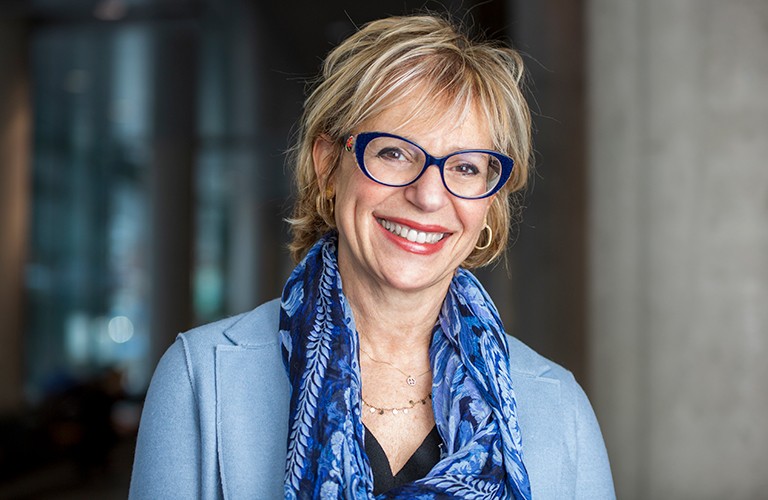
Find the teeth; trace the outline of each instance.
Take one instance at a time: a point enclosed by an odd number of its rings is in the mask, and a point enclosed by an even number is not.
[[[436,243],[442,239],[445,235],[444,233],[440,232],[435,233],[418,231],[410,227],[394,223],[384,219],[377,219],[380,225],[392,233],[408,240],[412,242],[432,244]]]

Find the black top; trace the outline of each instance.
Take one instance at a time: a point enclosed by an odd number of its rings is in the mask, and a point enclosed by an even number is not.
[[[393,476],[390,464],[381,446],[369,429],[365,426],[365,450],[372,468],[374,483],[374,496],[407,483],[415,481],[426,476],[432,468],[440,459],[440,448],[443,443],[435,425],[421,444],[398,473]]]

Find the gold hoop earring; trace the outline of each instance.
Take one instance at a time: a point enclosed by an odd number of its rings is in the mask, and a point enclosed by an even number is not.
[[[481,231],[481,233],[487,229],[488,233],[487,242],[483,245],[476,245],[475,248],[477,250],[484,250],[490,247],[492,243],[493,239],[493,233],[491,227],[486,223]]]
[[[316,201],[316,210],[321,217],[329,226],[333,227],[335,205],[333,187],[327,187],[324,194],[318,194]]]

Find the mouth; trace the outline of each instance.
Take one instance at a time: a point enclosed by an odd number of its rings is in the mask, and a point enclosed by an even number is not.
[[[376,218],[377,222],[386,230],[395,235],[414,243],[425,244],[435,244],[442,240],[447,234],[443,232],[433,232],[421,231],[401,223],[397,223],[381,218]]]

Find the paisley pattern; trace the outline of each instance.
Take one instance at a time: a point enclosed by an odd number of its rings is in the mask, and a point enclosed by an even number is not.
[[[360,499],[374,498],[372,473],[364,448],[364,431],[361,415],[361,384],[358,348],[359,341],[350,307],[343,293],[336,257],[337,235],[330,233],[318,241],[293,272],[284,288],[281,302],[280,329],[284,360],[292,387],[285,483],[285,498]],[[453,279],[434,330],[430,353],[433,375],[433,405],[436,424],[445,445],[443,456],[426,477],[386,492],[375,498],[405,498],[428,499],[452,497],[475,499],[505,498],[531,499],[530,486],[522,454],[522,444],[503,328],[496,309],[486,292],[471,273],[460,268]]]

